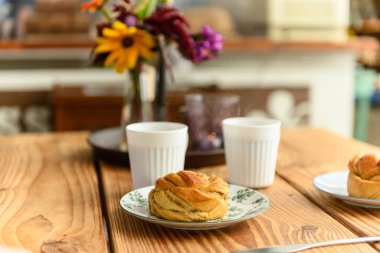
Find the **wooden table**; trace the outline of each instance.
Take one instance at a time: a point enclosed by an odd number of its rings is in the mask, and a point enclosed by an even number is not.
[[[345,169],[348,161],[354,154],[364,151],[380,151],[379,148],[341,137],[320,129],[296,129],[283,131],[279,153],[277,175],[274,185],[260,191],[271,199],[271,208],[262,215],[236,225],[216,230],[204,231],[181,231],[150,224],[128,215],[119,208],[119,198],[131,189],[131,176],[129,170],[100,162],[93,165],[91,150],[86,141],[88,133],[84,132],[52,134],[30,134],[8,137],[4,136],[0,137],[0,246],[9,246],[28,249],[34,252],[121,252],[229,252],[233,250],[283,244],[300,243],[379,234],[380,228],[380,210],[357,208],[333,199],[318,192],[312,185],[312,179],[321,173]],[[354,244],[309,250],[304,252],[380,252],[380,244]],[[226,177],[226,166],[218,166],[196,170]]]

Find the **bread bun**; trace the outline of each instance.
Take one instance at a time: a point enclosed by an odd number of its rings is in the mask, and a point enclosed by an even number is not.
[[[356,197],[368,198],[375,199],[380,199],[380,163],[378,155],[372,154],[366,154],[362,155],[358,155],[351,159],[349,163],[349,168],[350,170],[347,182],[347,187],[349,195]]]
[[[149,209],[152,214],[163,219],[179,221],[204,221],[222,217],[226,214],[228,207],[228,185],[221,178],[214,176],[210,177],[202,173],[197,173],[190,171],[181,171],[175,174],[171,173],[162,178],[159,178],[156,182],[155,188],[149,194]]]

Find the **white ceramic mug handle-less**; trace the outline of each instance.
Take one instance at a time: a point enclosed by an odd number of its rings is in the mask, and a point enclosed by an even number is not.
[[[131,124],[126,127],[127,134],[128,150],[130,159],[133,187],[135,189],[147,186],[154,185],[157,179],[169,173],[175,173],[184,169],[185,155],[188,143],[188,139],[187,126],[183,124],[171,122],[143,122],[139,123]]]
[[[223,134],[224,138],[226,159],[228,170],[229,182],[233,184],[242,185],[255,188],[259,188],[271,185],[274,182],[278,147],[280,139],[280,132],[281,122],[273,119],[258,119],[247,117],[238,117],[223,120]]]

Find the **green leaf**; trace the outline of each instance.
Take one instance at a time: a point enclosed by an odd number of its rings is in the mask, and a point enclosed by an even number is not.
[[[169,5],[173,5],[174,4],[174,0],[160,0],[160,4]]]
[[[158,0],[139,0],[136,7],[135,12],[137,16],[141,19],[143,19],[148,17],[153,13],[157,6],[158,2]]]

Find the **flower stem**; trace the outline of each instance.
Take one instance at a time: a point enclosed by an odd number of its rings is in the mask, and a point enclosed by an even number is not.
[[[112,19],[108,12],[104,6],[104,4],[99,10],[102,15],[106,18],[109,23],[112,23]]]
[[[155,102],[155,112],[154,116],[156,121],[163,121],[165,117],[165,110],[164,112],[165,105],[166,73],[165,58],[163,48],[161,48],[159,55],[157,67],[158,73],[158,78],[156,83]]]
[[[132,86],[130,90],[131,94],[129,95],[130,97],[130,101],[132,109],[131,116],[135,121],[143,121],[143,116],[142,112],[143,108],[142,109],[143,105],[141,94],[141,84],[140,75],[142,71],[143,63],[143,61],[139,60],[138,61],[135,67],[136,68],[131,69],[130,72],[131,80],[131,84]]]

